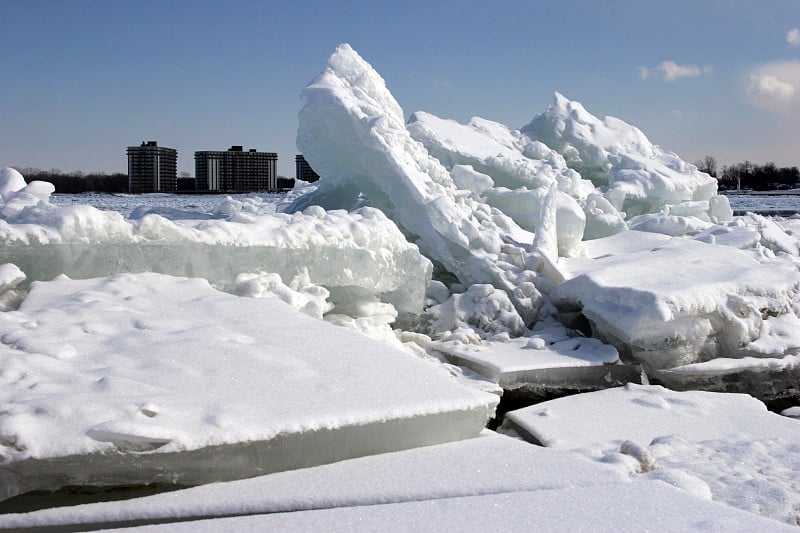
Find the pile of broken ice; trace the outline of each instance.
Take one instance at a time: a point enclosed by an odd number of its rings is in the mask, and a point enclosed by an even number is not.
[[[464,352],[464,345],[477,338],[503,343],[515,342],[528,349],[537,323],[550,316],[574,325],[587,318],[592,336],[614,346],[626,362],[643,364],[646,372],[700,363],[714,358],[783,357],[800,347],[800,324],[797,305],[800,276],[794,263],[798,255],[797,241],[768,219],[754,215],[734,220],[726,197],[716,195],[716,181],[692,165],[650,143],[641,131],[615,118],[596,119],[580,105],[557,94],[553,106],[518,131],[478,117],[465,125],[417,111],[405,125],[402,111],[378,74],[345,44],[333,54],[325,71],[304,90],[297,146],[323,178],[317,188],[294,201],[291,210],[321,203],[329,208],[350,208],[364,201],[386,213],[435,265],[436,278],[450,282],[449,292],[434,284],[438,304],[428,309],[434,338],[456,341],[437,348],[449,353]]]
[[[377,72],[346,44],[333,53],[324,71],[302,91],[297,146],[322,179],[314,185],[299,184],[277,211],[261,198],[227,199],[212,213],[138,209],[130,217],[85,206],[59,207],[49,202],[53,187],[39,182],[28,183],[12,168],[0,173],[0,381],[0,498],[37,488],[164,481],[189,484],[254,475],[476,436],[493,413],[501,390],[542,393],[599,389],[654,377],[677,388],[746,391],[768,399],[796,392],[800,330],[799,240],[773,220],[755,215],[735,218],[712,177],[649,142],[640,130],[615,118],[599,119],[557,93],[553,105],[518,131],[479,117],[462,124],[417,111],[408,120]],[[204,467],[211,456],[222,466],[211,471]]]

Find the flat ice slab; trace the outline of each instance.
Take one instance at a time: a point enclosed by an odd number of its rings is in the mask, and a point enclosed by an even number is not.
[[[800,388],[800,355],[786,355],[782,357],[746,357],[738,359],[726,358],[718,358],[707,361],[654,372],[651,377],[673,390],[700,390],[720,392],[746,393],[764,401],[785,400],[797,400],[797,392]]]
[[[35,282],[19,310],[0,314],[0,403],[3,407],[0,417],[0,495],[6,497],[33,489],[75,485],[106,485],[163,482],[196,484],[324,463],[346,458],[472,437],[480,433],[498,398],[457,384],[440,368],[357,333],[303,315],[277,299],[238,297],[212,289],[206,280],[151,274],[129,274],[79,281],[62,277],[50,282]]]
[[[586,530],[605,532],[640,532],[646,523],[655,523],[664,531],[750,532],[755,531],[795,531],[796,527],[765,518],[712,501],[700,499],[658,481],[642,481],[634,484],[609,486],[599,490],[575,487],[532,492],[528,491],[355,507],[351,507],[206,520],[154,526],[146,531],[172,531],[192,533],[224,530],[233,531],[370,531],[482,532],[497,529],[498,523],[509,530],[530,530],[565,531]]]
[[[592,461],[568,451],[536,447],[514,439],[487,432],[480,438],[349,460],[333,464],[224,483],[220,483],[131,500],[75,506],[0,516],[0,528],[52,527],[78,530],[92,528],[152,524],[156,530],[201,531],[226,529],[238,531],[288,531],[347,530],[390,531],[418,529],[426,531],[485,531],[495,529],[499,520],[511,530],[526,530],[533,526],[551,530],[641,531],[643,520],[656,522],[665,530],[750,531],[780,531],[794,527],[700,497],[657,480],[634,481],[612,465]]]
[[[496,382],[508,393],[531,398],[545,397],[554,393],[594,390],[616,386],[640,379],[641,368],[620,364],[617,349],[594,338],[539,335],[533,332],[533,336],[471,344],[455,341],[433,342],[429,348],[441,354],[451,363],[468,368],[479,374]]]
[[[508,413],[503,425],[546,446],[567,449],[584,448],[607,443],[620,443],[628,440],[647,445],[658,436],[675,435],[695,441],[734,438],[743,440],[781,438],[800,443],[800,422],[767,411],[763,403],[747,395],[716,393],[699,391],[675,392],[662,387],[631,384],[621,387],[557,399]]]
[[[563,451],[532,446],[527,443],[485,430],[478,438],[353,459],[311,468],[276,473],[255,478],[212,484],[130,500],[40,510],[24,514],[0,516],[0,527],[25,527],[91,524],[118,524],[140,520],[159,521],[242,514],[259,514],[354,506],[363,506],[500,493],[562,489],[573,487],[604,487],[609,484],[628,484],[628,476],[611,467]]]

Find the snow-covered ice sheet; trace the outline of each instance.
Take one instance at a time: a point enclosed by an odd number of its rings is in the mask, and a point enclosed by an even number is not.
[[[282,472],[250,479],[215,484],[125,501],[57,508],[0,517],[0,527],[28,527],[63,524],[106,523],[140,520],[269,513],[338,507],[361,506],[489,494],[561,489],[572,487],[605,487],[612,484],[627,484],[629,477],[610,466],[597,463],[562,451],[538,447],[487,431],[478,438],[349,460],[313,468]]]
[[[488,373],[486,377],[497,378],[505,374],[530,370],[541,370],[551,368],[594,366],[608,365],[617,363],[619,359],[616,349],[595,339],[582,337],[567,338],[550,344],[537,342],[537,337],[522,337],[505,341],[487,341],[478,345],[466,344],[454,341],[438,342],[433,344],[432,349],[484,369]]]
[[[793,440],[800,445],[800,423],[767,411],[763,403],[747,395],[716,393],[700,391],[677,392],[658,386],[630,384],[622,387],[560,398],[508,413],[507,420],[546,446],[571,449],[609,443],[619,444],[626,440],[647,444],[657,437],[667,435],[678,435],[684,438],[697,441],[713,439],[732,438],[741,440],[780,438]]]
[[[800,366],[800,356],[794,355],[788,355],[780,358],[763,358],[747,357],[735,359],[729,358],[719,358],[700,363],[681,366],[670,369],[672,372],[688,374],[710,374],[721,375],[733,373],[745,370],[789,370]]]
[[[553,322],[541,322],[523,337],[511,338],[506,334],[499,334],[477,343],[465,342],[461,339],[435,341],[428,346],[428,350],[441,354],[450,362],[470,369],[496,382],[506,390],[512,389],[554,393],[563,390],[583,390],[608,387],[628,370],[620,365],[618,352],[614,347],[593,338],[588,338]],[[630,377],[626,373],[624,383]]]
[[[775,356],[786,350],[800,348],[800,337],[790,332],[800,330],[796,308],[800,289],[800,274],[786,262],[766,262],[757,260],[754,254],[727,247],[674,238],[648,250],[599,257],[590,263],[579,259],[579,266],[565,267],[574,277],[555,288],[555,304],[567,311],[578,309],[589,319],[600,336],[617,347],[621,354],[643,362],[655,369],[673,367],[723,356]]]
[[[123,453],[122,462],[144,451],[128,466],[160,460],[155,455],[190,451],[294,436],[308,443],[289,442],[308,456],[282,459],[280,451],[256,468],[281,469],[477,435],[498,397],[460,386],[440,368],[364,336],[308,317],[276,298],[243,298],[213,290],[207,281],[148,273],[84,280],[59,279],[34,283],[19,310],[0,314],[0,361],[2,372],[0,431],[3,481],[8,495],[26,488],[27,478],[58,478],[58,472],[37,472],[58,467],[60,458],[96,454],[89,462],[114,461],[114,451]],[[349,429],[354,429],[350,448],[316,450],[309,442]],[[86,468],[76,475],[108,485],[125,480]],[[210,478],[224,479],[241,475],[236,467],[226,474],[224,463]],[[18,476],[19,487],[5,475]],[[53,460],[35,468],[37,460]]]
[[[556,408],[549,415],[558,419],[562,428],[574,434],[584,432],[572,444],[596,443],[585,449],[571,450],[538,447],[486,431],[478,438],[355,459],[232,482],[215,484],[125,501],[56,508],[0,517],[0,528],[94,524],[107,526],[134,524],[139,520],[172,521],[171,527],[200,518],[253,515],[219,522],[186,523],[199,528],[269,527],[303,529],[318,520],[327,520],[328,529],[338,523],[371,524],[375,515],[397,510],[393,529],[405,529],[421,520],[427,530],[460,524],[465,512],[472,525],[465,530],[483,529],[486,512],[493,523],[510,517],[519,527],[558,521],[561,530],[566,524],[610,530],[641,529],[643,522],[656,521],[666,529],[781,530],[782,524],[756,515],[795,525],[799,492],[795,473],[800,465],[800,445],[778,418],[741,396],[671,392],[658,387],[627,387],[620,402],[603,392],[573,396],[554,402],[591,402],[593,409],[576,409],[577,419]],[[680,427],[692,433],[656,437],[649,448],[630,445],[620,453],[621,435],[638,435],[636,426],[654,425],[651,434],[660,435],[676,426],[674,418],[659,426],[657,416],[641,415],[641,411],[678,411],[688,417]],[[691,426],[696,408],[708,415],[707,428]],[[643,472],[640,463],[649,453],[657,460],[656,468]],[[604,424],[623,429],[614,435],[604,433]],[[715,414],[728,413],[727,419],[716,425]],[[460,511],[451,515],[441,510],[453,505]],[[785,422],[800,427],[800,422],[785,418]],[[286,512],[291,515],[265,515]]]
[[[500,527],[510,530],[539,530],[556,531],[589,529],[604,532],[639,532],[655,523],[660,531],[707,531],[712,532],[795,531],[795,527],[764,518],[714,502],[698,499],[658,481],[643,481],[634,484],[609,486],[599,490],[578,487],[534,492],[519,492],[412,502],[217,519],[140,527],[136,531],[177,531],[196,532],[225,530],[248,531],[319,531],[324,530],[377,531],[482,532]]]
[[[440,354],[450,363],[467,368],[497,383],[504,391],[504,396],[513,396],[514,400],[530,403],[553,394],[601,389],[631,382],[641,382],[641,370],[638,366],[620,364],[618,353],[614,347],[593,338],[564,334],[565,327],[541,330],[528,336],[510,339],[502,335],[500,340],[488,340],[475,344],[456,341],[435,341],[428,346],[428,350]]]
[[[577,395],[546,402],[506,414],[504,429],[556,448],[570,449],[605,464],[613,464],[633,476],[664,481],[699,497],[713,499],[796,526],[800,521],[800,481],[797,476],[800,466],[800,421],[769,412],[762,403],[747,395],[715,393],[698,391],[674,392],[659,386],[630,385],[624,387]]]

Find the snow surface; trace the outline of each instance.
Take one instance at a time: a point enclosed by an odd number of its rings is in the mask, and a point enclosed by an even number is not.
[[[114,197],[117,208],[102,195],[60,198],[49,183],[27,183],[13,168],[0,171],[0,442],[2,495],[69,484],[207,483],[326,463],[334,464],[135,500],[1,517],[10,526],[98,522],[109,526],[149,517],[156,521],[290,511],[294,513],[184,524],[193,528],[309,528],[315,525],[403,527],[486,529],[486,520],[520,526],[587,527],[621,531],[655,523],[668,529],[762,530],[800,523],[797,420],[768,414],[761,403],[739,396],[630,386],[543,405],[514,429],[529,438],[543,424],[550,442],[586,442],[562,451],[543,450],[497,435],[368,458],[371,454],[475,437],[498,400],[496,393],[542,380],[551,392],[607,388],[624,376],[632,381],[667,375],[678,387],[739,388],[769,399],[795,390],[800,348],[800,218],[736,217],[710,176],[650,142],[640,130],[616,118],[595,118],[580,104],[556,93],[553,105],[519,130],[474,116],[466,125],[418,111],[408,119],[379,74],[348,45],[341,45],[301,95],[297,146],[322,178],[313,185],[301,183],[287,196],[194,197],[180,203],[168,195]]]
[[[699,391],[677,392],[658,386],[630,385],[553,400],[508,413],[508,419],[532,435],[545,446],[570,449],[586,447],[603,443],[621,444],[626,440],[649,444],[654,438],[666,435],[677,435],[683,438],[696,441],[727,438],[744,439],[766,439],[779,438],[795,440],[800,439],[800,423],[767,411],[764,404],[747,395],[718,393]]]
[[[723,356],[778,355],[787,350],[800,348],[800,320],[795,306],[800,288],[800,274],[789,264],[781,262],[771,263],[759,261],[751,254],[726,246],[700,243],[694,240],[671,239],[652,249],[598,258],[588,266],[583,261],[581,273],[555,288],[555,304],[568,309],[578,306],[604,339],[623,346],[630,355],[656,369],[673,367]]]
[[[142,531],[218,531],[225,528],[243,531],[277,530],[282,531],[346,530],[351,531],[405,531],[410,529],[429,531],[484,531],[496,528],[499,522],[510,529],[523,530],[533,526],[549,530],[576,530],[588,526],[594,531],[641,531],[644,523],[655,522],[662,531],[794,531],[794,527],[765,519],[712,502],[704,502],[663,484],[642,482],[635,485],[613,486],[599,490],[576,487],[555,490],[509,493],[362,507],[351,507],[199,521],[137,528]]]
[[[484,436],[463,441],[344,461],[329,465],[274,474],[246,480],[216,484],[126,501],[52,509],[0,517],[0,526],[11,528],[90,524],[114,525],[143,520],[187,520],[168,524],[170,528],[218,529],[223,527],[251,529],[307,530],[319,527],[325,529],[404,530],[416,526],[426,530],[447,530],[482,531],[501,523],[522,529],[535,523],[555,530],[572,529],[586,524],[598,530],[640,530],[644,522],[656,521],[665,530],[781,530],[784,524],[698,497],[658,480],[638,480],[614,465],[566,451],[538,447],[488,432]],[[197,520],[211,517],[237,517],[218,520]]]
[[[800,466],[800,421],[768,412],[763,404],[747,395],[714,393],[700,391],[674,392],[659,386],[630,385],[553,400],[508,413],[503,429],[557,449],[573,449],[579,454],[606,464],[612,464],[638,478],[658,479],[702,498],[711,499],[796,526],[800,517],[800,482],[797,476]]]
[[[415,445],[444,440],[478,434],[498,397],[458,385],[441,369],[377,341],[299,313],[278,298],[244,298],[216,291],[204,280],[145,273],[84,280],[59,279],[34,283],[19,310],[0,314],[2,372],[0,470],[16,469],[20,486],[30,488],[27,477],[34,467],[13,467],[14,462],[116,452],[180,452],[244,442],[266,441],[293,433],[314,440],[315,434],[374,424],[386,425],[385,436],[373,445],[378,452],[402,447],[407,438],[391,437],[392,421],[437,415],[446,432],[429,431],[416,435]],[[15,491],[6,479],[3,489]],[[226,479],[223,466],[217,479]]]
[[[469,368],[493,380],[507,383],[519,375],[543,370],[568,368],[573,370],[583,367],[614,365],[620,362],[618,353],[615,348],[596,339],[584,337],[565,327],[550,323],[542,322],[525,337],[511,338],[504,335],[499,335],[490,340],[476,344],[464,343],[457,340],[444,340],[431,343],[428,349],[441,353],[452,362]]]

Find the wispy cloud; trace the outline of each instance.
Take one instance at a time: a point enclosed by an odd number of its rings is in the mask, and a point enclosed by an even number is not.
[[[788,31],[786,38],[786,42],[794,46],[800,46],[800,28],[795,27]]]
[[[434,89],[442,89],[446,88],[450,86],[450,81],[445,78],[441,77],[437,77],[432,81],[432,85]]]
[[[667,60],[654,67],[639,66],[638,68],[641,80],[647,80],[653,78],[662,79],[666,81],[675,81],[682,78],[695,77],[706,75],[710,75],[713,71],[713,67],[709,65],[701,67],[697,65],[689,64],[681,65],[672,60]]]
[[[778,113],[792,113],[800,111],[800,61],[779,61],[763,65],[751,72],[747,78],[746,93],[751,104],[766,110]]]

